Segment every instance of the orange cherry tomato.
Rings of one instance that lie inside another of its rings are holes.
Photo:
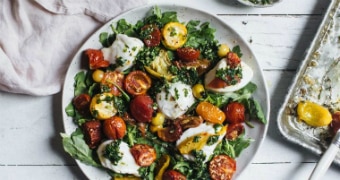
[[[108,138],[113,139],[122,139],[126,133],[126,126],[125,122],[121,117],[117,116],[114,116],[110,118],[105,120],[103,126],[104,133]]]
[[[151,87],[151,79],[146,73],[142,71],[137,70],[129,73],[126,77],[124,81],[124,85],[125,89],[129,94],[134,95],[142,95],[146,94],[147,90]]]
[[[196,108],[196,111],[198,115],[200,115],[203,119],[212,123],[216,123],[221,124],[223,123],[226,117],[225,116],[224,112],[221,110],[216,106],[208,102],[202,101],[204,102],[200,102]]]
[[[108,67],[110,63],[109,61],[104,60],[104,58],[103,54],[101,50],[93,49],[89,49],[85,51],[86,56],[87,55],[89,63],[89,67],[91,70],[95,69]]]
[[[211,160],[209,166],[209,170],[210,176],[212,180],[231,180],[234,173],[235,173],[236,169],[236,161],[232,158],[226,155],[217,155]]]
[[[118,96],[122,94],[117,86],[119,86],[122,90],[124,79],[124,75],[121,73],[117,71],[107,71],[109,72],[105,72],[100,84],[103,92],[111,92],[114,96]]]
[[[131,147],[130,151],[135,160],[135,161],[138,165],[143,167],[148,166],[150,166],[156,159],[156,152],[154,148],[146,144],[136,144],[132,147]]]
[[[234,140],[238,137],[243,133],[245,129],[243,125],[244,124],[238,123],[232,123],[234,124],[229,124],[227,127],[227,132],[225,138],[228,140]]]
[[[189,62],[194,61],[198,59],[200,55],[200,51],[190,47],[186,47],[182,48],[178,48],[176,51],[177,54],[180,60],[187,62]]]

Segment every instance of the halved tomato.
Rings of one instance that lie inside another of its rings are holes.
[[[124,85],[125,89],[129,94],[134,95],[142,95],[146,94],[147,90],[151,87],[151,79],[146,73],[142,71],[137,70],[129,73],[126,77],[124,81]]]
[[[147,24],[141,28],[141,35],[143,39],[143,41],[147,47],[154,47],[159,45],[161,40],[161,33],[159,29],[156,25],[152,24]]]
[[[209,166],[209,170],[210,176],[212,180],[218,180],[223,179],[228,180],[232,179],[233,176],[236,170],[236,161],[232,158],[226,155],[217,155],[211,160]]]
[[[104,68],[109,66],[110,62],[106,60],[104,60],[104,57],[102,51],[97,49],[89,49],[85,51],[86,56],[87,55],[89,63],[89,67],[91,70],[100,68]]]
[[[185,62],[190,62],[194,61],[198,59],[200,55],[200,51],[191,47],[182,47],[184,48],[179,48],[176,50],[177,56],[178,54],[179,59]]]
[[[103,92],[111,92],[114,96],[118,96],[122,94],[121,93],[119,89],[120,87],[122,90],[124,79],[124,74],[121,73],[117,71],[107,71],[109,72],[105,72],[100,84]]]

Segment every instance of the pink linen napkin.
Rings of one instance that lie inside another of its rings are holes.
[[[58,93],[61,89],[64,77],[68,66],[72,58],[78,49],[92,33],[106,22],[121,13],[130,9],[146,4],[148,0],[0,0],[0,90],[15,93],[34,95],[40,96]]]

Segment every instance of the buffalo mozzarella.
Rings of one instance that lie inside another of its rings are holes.
[[[116,70],[121,72],[126,70],[132,67],[139,51],[143,48],[144,44],[140,39],[132,37],[128,37],[127,35],[121,34],[117,34],[116,39],[110,47],[106,48],[102,48],[101,50],[103,53],[104,59],[109,61],[110,63],[115,64],[116,64],[117,60],[121,60],[124,62],[123,65],[117,67]]]

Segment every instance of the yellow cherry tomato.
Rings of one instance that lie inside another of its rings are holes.
[[[187,40],[187,30],[186,26],[178,22],[170,22],[165,25],[162,30],[162,42],[165,47],[171,50],[175,50],[183,46]]]
[[[220,44],[218,48],[218,56],[221,57],[225,57],[228,53],[229,51],[230,53],[230,47],[229,49],[228,45],[224,44]]]
[[[164,179],[162,177],[164,173],[164,172],[168,167],[170,163],[170,157],[167,155],[163,155],[157,162],[157,163],[155,171],[158,174],[155,176],[155,180],[160,180]]]
[[[153,133],[154,133],[163,128],[163,125],[155,125],[151,124],[149,127],[150,131]]]
[[[187,154],[191,153],[192,150],[200,150],[204,147],[208,140],[210,136],[207,132],[203,132],[203,133],[198,134],[190,137],[186,139],[177,146],[177,147],[181,154]]]
[[[156,126],[163,125],[163,124],[165,120],[165,115],[163,113],[159,112],[157,112],[156,116],[153,117],[151,121],[151,124]]]
[[[222,124],[226,118],[226,117],[223,111],[221,110],[216,106],[208,102],[202,101],[204,102],[201,102],[197,105],[196,110],[197,114],[199,115],[205,120],[212,123]]]
[[[107,119],[113,116],[117,113],[117,110],[114,104],[113,97],[112,93],[103,93],[99,94],[96,94],[92,99],[90,105],[90,111],[93,117],[97,118],[95,119],[103,120]]]
[[[105,72],[99,69],[98,69],[96,70],[92,73],[92,77],[95,82],[101,82],[101,81],[103,78],[105,73],[103,73]]]
[[[316,103],[308,101],[304,101],[306,102],[299,102],[297,108],[297,110],[298,118],[306,123],[311,126],[317,127],[326,126],[330,124],[332,120],[332,116],[328,109]]]
[[[205,92],[204,86],[201,84],[197,84],[192,87],[192,91],[194,96],[195,97],[199,99],[203,97],[202,96]]]

